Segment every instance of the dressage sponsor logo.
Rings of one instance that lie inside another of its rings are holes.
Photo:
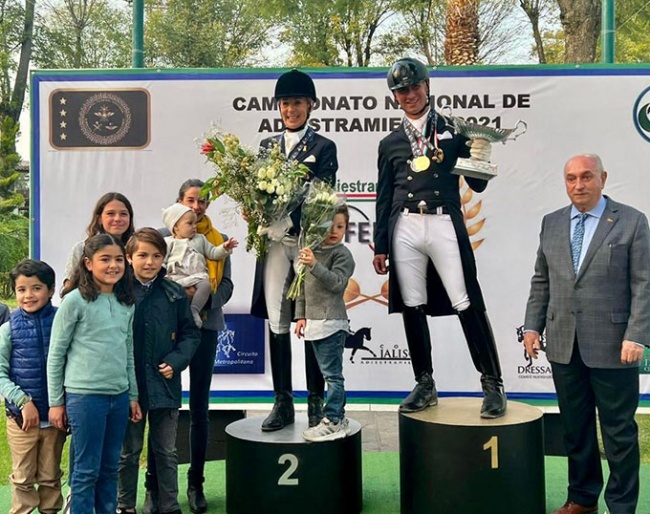
[[[247,373],[264,374],[264,339],[265,335],[264,320],[245,314],[225,314],[226,328],[218,332],[218,342],[213,371],[215,373],[224,374]]]
[[[550,364],[544,359],[533,360],[527,353],[523,344],[524,340],[524,329],[523,325],[516,328],[517,340],[518,344],[521,344],[522,350],[523,360],[526,364],[521,364],[517,366],[518,377],[522,379],[548,379],[552,378],[552,373]],[[546,343],[545,334],[540,335],[541,353],[546,353]]]
[[[53,147],[60,150],[72,150],[106,148],[115,149],[142,149],[149,145],[150,137],[150,100],[148,90],[140,88],[130,89],[98,90],[60,89],[53,91],[49,98],[50,142]]]
[[[634,124],[636,129],[643,139],[650,142],[650,87],[644,89],[637,99],[634,105],[633,112],[633,116]]]

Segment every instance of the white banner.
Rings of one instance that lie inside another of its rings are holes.
[[[466,224],[474,225],[472,242],[482,241],[476,252],[479,275],[500,354],[506,388],[510,396],[542,397],[553,393],[550,367],[544,355],[530,366],[516,333],[523,319],[542,215],[568,204],[561,173],[566,160],[576,153],[598,153],[609,173],[605,194],[648,213],[650,207],[648,164],[650,153],[650,123],[648,119],[650,69],[486,68],[479,71],[433,71],[430,88],[437,109],[450,104],[454,115],[474,118],[480,123],[512,129],[520,119],[528,123],[528,133],[511,143],[494,145],[492,159],[500,169],[483,194],[464,194],[464,208],[476,214]],[[188,178],[208,178],[213,171],[199,151],[200,138],[213,125],[238,135],[243,142],[256,149],[261,139],[279,131],[280,121],[272,96],[279,71],[197,72],[138,70],[115,72],[35,72],[32,82],[32,116],[33,256],[49,262],[61,277],[67,255],[75,242],[84,238],[94,204],[103,193],[116,190],[127,196],[134,206],[136,227],[161,227],[161,209],[175,201],[179,185]],[[351,350],[346,350],[344,372],[350,396],[396,396],[412,388],[413,379],[400,315],[387,315],[386,278],[376,275],[371,266],[377,147],[380,139],[399,124],[401,115],[387,89],[384,70],[313,71],[320,104],[311,117],[312,127],[337,143],[339,163],[337,188],[347,195],[352,211],[348,242],[358,264],[347,297],[352,330],[371,334],[351,360]],[[476,393],[481,388],[456,317],[431,319],[436,383],[441,393]],[[226,312],[249,313],[255,259],[240,246],[232,260],[235,291]],[[246,395],[267,394],[272,389],[268,356],[264,375],[215,375],[213,390]],[[247,228],[229,200],[222,197],[207,211],[216,227],[244,242]],[[305,390],[302,344],[295,342],[294,389]],[[118,105],[120,118],[111,124],[104,104]],[[650,394],[650,377],[642,375],[642,393]],[[100,131],[114,130],[113,140]],[[650,373],[650,362],[646,358],[645,370]]]

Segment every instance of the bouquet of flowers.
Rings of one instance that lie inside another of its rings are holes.
[[[277,144],[269,149],[262,149],[259,153],[243,146],[235,135],[216,131],[207,137],[200,150],[216,168],[215,175],[205,182],[204,190],[210,199],[225,194],[238,203],[242,214],[248,225],[247,244],[247,252],[254,248],[259,261],[265,257],[268,240],[267,236],[259,234],[259,228],[268,226],[286,216],[300,204],[304,195],[305,180],[310,172],[306,165],[293,161],[289,162]]]
[[[315,180],[310,182],[302,208],[301,219],[301,232],[299,238],[299,248],[311,248],[312,250],[321,245],[328,235],[331,227],[336,209],[341,202],[332,186],[323,181]],[[306,268],[304,264],[299,264],[296,269],[296,274],[287,294],[287,299],[295,300],[302,294],[303,290]]]

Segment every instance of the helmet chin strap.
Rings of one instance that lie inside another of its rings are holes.
[[[290,128],[285,126],[285,130],[288,132],[298,132],[304,129],[304,128],[307,124],[307,121],[300,126],[301,127],[294,128]]]

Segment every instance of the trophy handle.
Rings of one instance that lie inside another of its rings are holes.
[[[512,140],[515,140],[520,136],[526,133],[527,131],[527,124],[526,122],[522,120],[518,120],[518,121],[513,131],[513,135]],[[521,125],[524,129],[522,131],[515,134],[520,127]]]

